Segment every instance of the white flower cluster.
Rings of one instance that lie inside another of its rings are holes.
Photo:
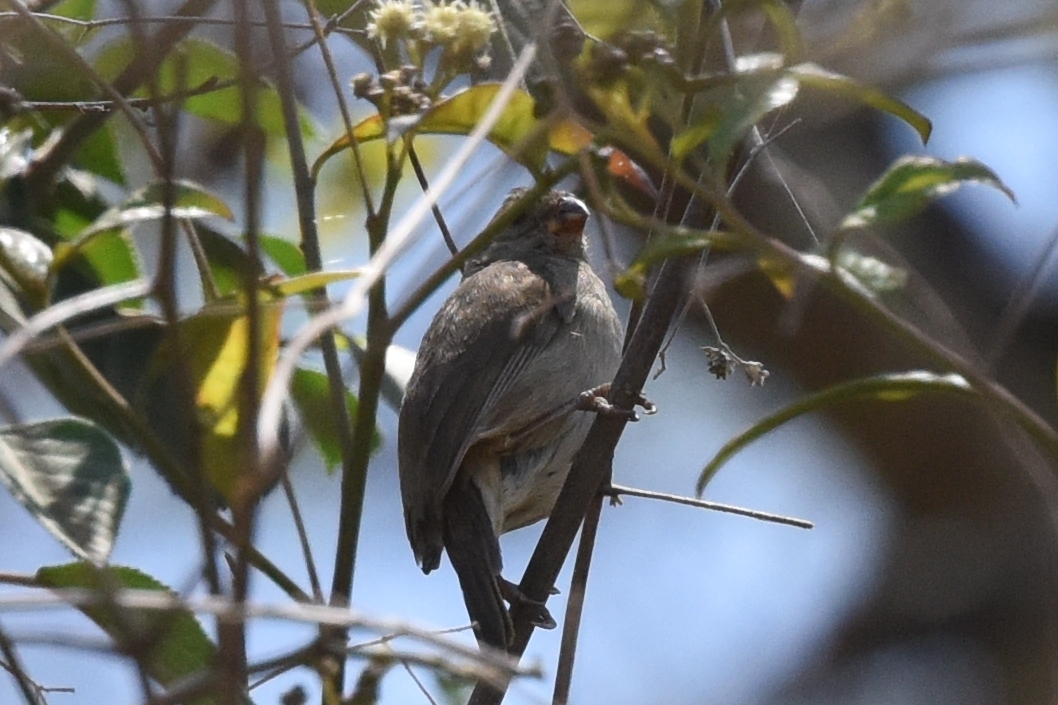
[[[409,0],[379,0],[377,6],[369,15],[370,20],[367,29],[368,36],[377,40],[384,49],[391,43],[408,40],[442,47],[445,53],[454,58],[465,59],[472,58],[485,49],[496,26],[491,14],[479,6],[475,0],[458,0],[448,3],[426,1],[422,4]]]

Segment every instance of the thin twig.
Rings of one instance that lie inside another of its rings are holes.
[[[278,451],[275,441],[281,417],[283,401],[296,363],[304,351],[327,329],[359,314],[365,305],[368,292],[409,243],[413,233],[430,208],[449,187],[472,154],[485,139],[502,114],[521,78],[533,57],[534,51],[531,44],[523,53],[510,75],[475,128],[448,162],[428,192],[418,199],[387,236],[385,243],[363,270],[362,276],[356,280],[342,302],[310,320],[291,340],[277,364],[263,397],[258,433],[262,443],[262,453],[266,459]]]
[[[40,688],[27,674],[22,664],[14,644],[8,637],[5,631],[0,627],[0,653],[3,657],[3,661],[0,665],[12,675],[18,686],[26,705],[46,705],[46,701],[40,693]]]
[[[448,249],[453,256],[458,253],[458,248],[447,225],[438,205],[436,203],[431,206],[431,211],[438,226]],[[413,145],[409,145],[408,154],[411,165],[422,190],[425,193],[429,188],[429,184],[424,170],[415,150]]]
[[[400,657],[399,661],[406,672],[419,689],[421,693],[425,696],[431,705],[438,705],[437,702],[429,692],[425,685],[413,671],[410,664],[410,659]]]
[[[103,595],[97,590],[77,588],[51,588],[27,592],[7,592],[0,595],[0,612],[35,611],[81,607],[110,606],[121,609],[161,611],[185,610],[198,614],[215,616],[224,620],[243,622],[259,619],[271,619],[302,623],[362,629],[394,638],[409,638],[440,650],[511,676],[519,675],[534,676],[539,674],[539,668],[520,666],[503,653],[492,651],[481,652],[477,647],[445,638],[442,632],[420,628],[403,621],[372,617],[347,607],[343,608],[311,604],[246,602],[239,605],[224,597],[210,596],[187,598],[168,592],[153,590],[119,589]]]
[[[289,507],[306,565],[306,569],[315,601],[322,603],[324,599],[322,588],[305,526],[296,497],[294,489],[288,473],[284,472],[281,477],[281,484]]]
[[[96,132],[109,116],[103,113],[85,113],[66,125],[59,138],[46,152],[32,160],[25,171],[26,192],[34,195],[48,193],[55,176],[70,160],[86,139]],[[194,26],[193,22],[166,23],[151,36],[147,45],[151,48],[150,52],[138,54],[119,76],[108,84],[108,88],[123,96],[135,90],[151,75],[155,73],[173,46],[187,35]],[[216,0],[186,0],[176,13],[177,17],[194,18],[207,12]],[[17,0],[12,0],[12,6],[18,6]]]
[[[611,485],[607,492],[613,496],[623,495],[658,500],[715,511],[743,516],[761,521],[781,524],[804,529],[812,529],[815,525],[810,521],[793,517],[721,503],[713,502],[685,496],[634,488],[618,485]]]
[[[67,41],[53,29],[44,24],[18,0],[13,0],[9,4],[20,17],[34,27],[43,38],[57,51],[76,66],[96,85],[98,89],[108,96],[127,118],[132,127],[140,137],[142,144],[156,171],[160,173],[162,169],[162,157],[153,142],[146,126],[137,112],[127,103],[125,98],[112,84],[102,77],[90,63],[69,45]]]
[[[345,131],[351,147],[351,153],[361,190],[362,201],[369,218],[375,217],[375,209],[363,160],[361,155],[359,141],[356,137],[351,115],[332,55],[325,41],[325,33],[318,20],[315,0],[304,0],[316,39],[320,49],[335,98],[337,102]],[[352,13],[360,6],[363,0],[358,0],[331,24],[337,25],[345,15]]]
[[[601,515],[603,497],[600,495],[593,499],[585,516],[573,569],[573,576],[567,602],[553,692],[552,705],[564,705],[568,703],[587,587],[587,582]]]
[[[622,416],[600,416],[595,419],[584,443],[574,459],[572,467],[518,587],[529,600],[545,602],[566,558],[590,504],[611,467],[614,449],[623,432],[628,417]],[[611,387],[610,400],[617,408],[631,409],[638,398],[677,308],[686,278],[696,262],[691,257],[665,261],[661,266],[657,281]],[[532,615],[524,607],[515,607],[511,611],[516,637],[508,652],[519,658],[524,651],[534,628]],[[470,705],[496,704],[502,699],[505,688],[497,689],[479,684],[470,698]]]
[[[316,216],[314,187],[298,122],[293,80],[288,62],[280,62],[277,66],[277,79],[292,167],[302,249],[309,271],[322,271],[323,265]],[[321,335],[320,344],[329,391],[329,411],[337,430],[344,474],[355,465],[355,442],[351,434],[351,424],[346,398],[346,391],[333,330],[327,330]],[[270,36],[274,52],[279,57],[285,56],[287,52],[278,9],[269,3],[266,7]],[[302,546],[314,593],[322,601],[323,596],[307,539],[303,539]],[[325,309],[328,304],[326,288],[321,288],[311,293],[310,310],[314,312]],[[268,474],[281,473],[286,476],[286,471],[277,464]],[[265,443],[275,443],[277,439],[269,438]],[[266,463],[263,467],[272,468],[272,463]],[[325,44],[321,42],[321,48],[326,49]]]

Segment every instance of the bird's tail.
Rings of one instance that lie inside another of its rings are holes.
[[[513,626],[499,587],[499,582],[502,566],[499,544],[478,488],[473,482],[457,483],[450,490],[445,500],[443,537],[446,551],[457,575],[470,619],[476,623],[475,634],[479,643],[504,651],[513,640]]]

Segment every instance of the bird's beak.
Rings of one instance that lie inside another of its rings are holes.
[[[566,197],[559,206],[558,213],[548,221],[547,226],[550,233],[563,238],[578,238],[582,235],[589,213],[585,204],[577,198]]]

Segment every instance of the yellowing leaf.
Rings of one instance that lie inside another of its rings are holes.
[[[521,90],[515,91],[489,135],[488,140],[534,171],[541,167],[549,149],[570,155],[590,143],[592,138],[589,132],[572,121],[563,120],[547,129],[545,121],[534,116],[535,102],[529,94]],[[467,135],[473,130],[490,106],[502,86],[496,83],[481,83],[440,101],[412,122],[401,117],[404,132],[413,131],[417,134],[442,134]],[[353,135],[359,143],[385,138],[387,125],[380,115],[373,115],[354,126]],[[347,134],[341,136],[324,151],[313,165],[313,175],[317,175],[325,162],[334,155],[350,147],[350,140]]]
[[[240,473],[247,465],[243,445],[238,437],[241,386],[249,363],[250,320],[243,306],[229,299],[208,308],[181,322],[180,339],[187,358],[188,371],[195,390],[195,407],[202,443],[202,463],[211,484],[228,499],[232,499]],[[259,309],[258,367],[260,394],[273,372],[279,351],[279,338],[282,309],[282,302],[263,302]],[[152,363],[153,375],[173,374],[175,369],[170,346],[163,346]]]

